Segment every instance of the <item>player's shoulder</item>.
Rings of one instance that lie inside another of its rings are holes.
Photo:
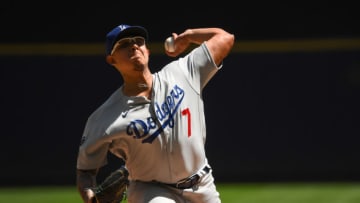
[[[122,96],[120,88],[119,88],[111,94],[104,102],[93,111],[89,117],[89,120],[96,120],[104,116],[108,116],[106,115],[110,112],[116,112],[121,110],[121,108],[125,108],[122,104],[121,106]]]

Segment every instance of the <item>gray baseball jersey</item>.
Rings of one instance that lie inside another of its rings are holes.
[[[129,173],[129,180],[156,181],[167,183],[174,183],[195,173],[207,163],[205,149],[206,131],[202,90],[207,83],[220,68],[214,62],[204,42],[186,55],[168,64],[159,71],[153,74],[153,88],[151,101],[144,97],[127,97],[122,92],[122,86],[118,89],[89,117],[85,127],[78,155],[77,169],[94,169],[105,165],[108,151],[125,160]]]

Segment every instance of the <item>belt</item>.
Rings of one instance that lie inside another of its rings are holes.
[[[166,183],[165,185],[166,185],[179,189],[185,189],[192,188],[198,184],[200,180],[200,179],[203,175],[208,174],[211,170],[210,166],[206,165],[204,168],[197,173],[185,179],[179,181],[179,182],[171,184]]]

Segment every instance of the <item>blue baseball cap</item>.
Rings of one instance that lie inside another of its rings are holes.
[[[110,55],[114,45],[118,40],[125,37],[140,36],[144,37],[147,41],[148,39],[148,33],[146,29],[144,27],[140,26],[132,26],[124,24],[120,24],[122,25],[119,25],[110,31],[106,36],[106,55]]]

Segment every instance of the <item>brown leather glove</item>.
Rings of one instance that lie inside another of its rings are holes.
[[[128,177],[129,174],[127,170],[124,166],[123,166],[113,172],[107,177],[105,179],[102,183],[92,189],[95,194],[95,198],[94,199],[96,203],[119,203],[126,198],[126,193],[129,182]]]

